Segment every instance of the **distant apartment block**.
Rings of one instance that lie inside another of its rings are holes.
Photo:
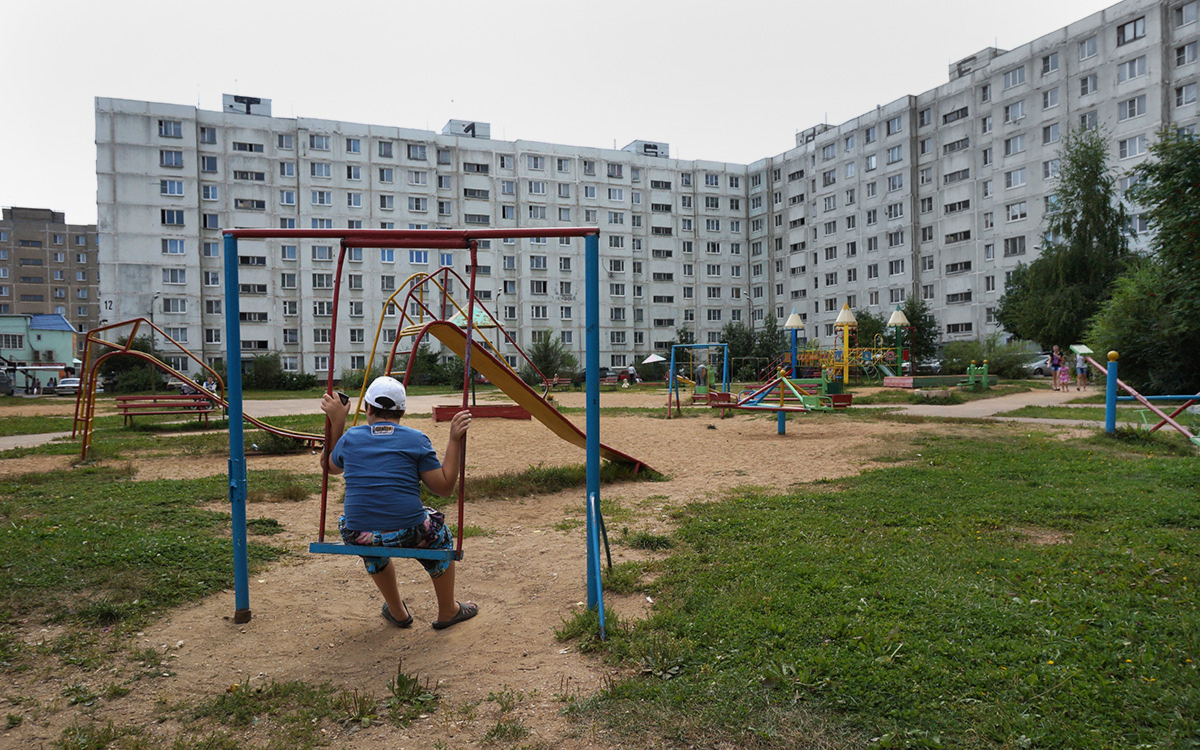
[[[99,272],[96,225],[67,224],[64,213],[47,209],[14,207],[3,209],[0,221],[0,315],[58,315],[68,320],[77,331],[87,331],[96,325],[99,318]]]
[[[702,342],[719,342],[723,325],[737,321],[757,328],[769,316],[782,320],[793,308],[805,318],[807,336],[832,344],[834,320],[843,304],[885,315],[909,295],[920,295],[934,310],[946,341],[1001,332],[993,316],[1008,273],[1038,256],[1063,138],[1074,128],[1104,127],[1112,139],[1112,162],[1123,172],[1141,161],[1158,132],[1194,133],[1198,119],[1197,2],[1127,0],[1014,50],[984,49],[950,66],[948,83],[921,94],[904,97],[840,125],[817,125],[798,134],[795,149],[747,165],[671,159],[668,144],[638,140],[621,150],[490,139],[489,124],[451,121],[441,133],[327,120],[272,117],[269,100],[227,97],[223,111],[98,97],[96,105],[99,226],[103,248],[102,319],[149,316],[205,359],[224,359],[221,227],[398,228],[598,226],[602,233],[602,364],[621,367],[664,349],[684,325]],[[240,243],[241,353],[280,352],[288,370],[309,372],[363,366],[381,316],[390,337],[397,317],[382,303],[409,275],[447,265],[466,272],[465,252],[351,249],[335,360],[328,361],[335,246],[326,242],[272,240]],[[583,344],[582,241],[523,239],[483,244],[479,259],[479,293],[523,345],[556,335],[579,355]]]

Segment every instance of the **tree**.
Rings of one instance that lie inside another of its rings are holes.
[[[760,362],[754,359],[755,335],[745,324],[739,321],[727,323],[722,330],[722,341],[728,345],[728,351],[732,372],[732,377],[737,380],[753,380],[757,378],[758,369],[768,363],[764,361]]]
[[[1155,158],[1138,166],[1133,174],[1137,180],[1130,197],[1144,208],[1152,233],[1149,245],[1155,254],[1137,263],[1120,279],[1112,296],[1094,316],[1086,340],[1102,361],[1104,352],[1118,350],[1120,379],[1151,393],[1200,393],[1200,224],[1195,217],[1200,216],[1200,140],[1163,133],[1150,149]]]
[[[151,390],[163,386],[163,373],[144,359],[132,355],[119,354],[108,358],[101,363],[99,371],[106,390],[121,393],[131,393]],[[157,357],[157,353],[149,336],[139,336],[130,343],[128,349],[142,352]],[[128,336],[117,339],[118,344],[125,345],[128,341]]]
[[[874,347],[876,343],[876,336],[880,337],[885,346],[893,337],[893,333],[886,329],[886,321],[884,317],[873,313],[868,310],[853,311],[858,324],[855,333],[858,347]]]
[[[574,376],[578,366],[577,358],[566,347],[561,338],[552,331],[546,330],[539,341],[532,344],[527,353],[534,366],[547,378],[559,376],[570,378]],[[533,368],[526,365],[522,368],[521,376],[527,383],[536,383],[540,380]]]
[[[1060,171],[1054,186],[1055,190],[1046,218],[1043,254],[1027,266],[1019,266],[1009,279],[997,311],[997,319],[1010,333],[1048,348],[1054,344],[1065,345],[1081,341],[1088,320],[1111,294],[1113,282],[1124,270],[1129,257],[1129,218],[1116,190],[1114,174],[1108,164],[1109,140],[1099,129],[1072,131],[1059,151]]]
[[[901,306],[902,311],[908,319],[911,328],[902,334],[903,343],[910,351],[910,359],[914,364],[933,357],[937,355],[941,334],[940,326],[926,303],[915,296],[909,296]]]
[[[789,343],[785,345],[781,329],[778,322],[773,315],[767,315],[762,326],[755,334],[754,356],[769,361],[773,361],[781,355],[790,345],[790,337]]]

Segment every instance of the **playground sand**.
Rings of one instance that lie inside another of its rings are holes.
[[[163,674],[134,682],[129,696],[95,706],[93,719],[143,727],[148,736],[170,741],[180,729],[175,719],[161,719],[161,702],[195,701],[247,681],[253,687],[269,680],[325,682],[382,696],[402,659],[404,672],[440,681],[441,707],[404,729],[378,725],[352,735],[339,727],[328,737],[334,746],[366,749],[431,747],[439,739],[449,747],[479,748],[499,714],[487,694],[508,689],[527,695],[512,715],[533,731],[528,741],[570,750],[610,746],[598,729],[573,726],[560,713],[562,695],[586,696],[601,688],[614,669],[555,640],[553,631],[576,612],[585,598],[583,492],[575,489],[542,497],[468,501],[465,522],[488,533],[465,541],[465,559],[458,566],[457,596],[480,603],[476,619],[440,632],[428,627],[436,609],[429,580],[415,561],[397,560],[401,591],[417,620],[413,630],[389,628],[379,615],[382,601],[355,558],[306,554],[318,521],[319,497],[291,503],[251,503],[248,517],[274,517],[286,531],[261,541],[285,545],[296,554],[250,578],[251,623],[234,625],[233,588],[171,613],[138,636],[133,646],[167,653]],[[627,483],[603,487],[603,497],[616,501],[626,514],[608,521],[615,564],[649,555],[619,545],[623,530],[670,533],[669,510],[689,503],[723,497],[731,488],[748,485],[787,489],[804,482],[849,476],[871,467],[873,458],[895,456],[921,426],[805,416],[789,420],[787,436],[777,436],[774,416],[740,414],[721,421],[716,413],[676,420],[629,417],[604,418],[601,440],[670,476],[668,481]],[[584,452],[556,438],[536,421],[478,420],[472,426],[467,448],[468,476],[517,471],[536,465],[581,464]],[[68,671],[48,660],[44,669],[14,676],[8,692],[37,698],[44,706],[60,699],[61,685],[82,682],[99,686],[105,677]],[[227,471],[224,457],[135,458],[136,480],[222,475]],[[63,710],[0,735],[0,747],[50,745],[77,717],[74,710]],[[317,474],[316,455],[250,456],[249,470],[278,469]],[[652,604],[642,595],[608,596],[605,605],[625,620],[645,616]],[[605,405],[659,405],[662,395],[604,394]],[[23,471],[65,468],[70,457],[21,458]],[[421,420],[439,450],[445,446],[449,426]],[[51,635],[33,622],[25,635],[32,642]],[[561,403],[582,406],[583,394],[567,393]],[[582,427],[584,414],[570,415]],[[341,494],[335,477],[332,498]],[[458,709],[478,704],[474,712]]]

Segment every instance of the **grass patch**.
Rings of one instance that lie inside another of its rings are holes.
[[[611,569],[605,568],[602,572],[602,586],[605,591],[610,591],[615,594],[633,594],[642,588],[641,583],[645,568],[644,563],[632,561],[615,564]]]
[[[656,611],[648,621],[620,628],[609,615],[608,655],[640,668],[644,676],[615,683],[588,706],[632,744],[754,747],[861,747],[877,736],[882,747],[1040,747],[1185,746],[1200,733],[1200,645],[1195,583],[1200,572],[1199,468],[1193,458],[1129,450],[1124,442],[1054,441],[1049,436],[1008,434],[996,437],[929,436],[919,443],[920,464],[888,466],[843,480],[840,491],[777,495],[744,491],[724,502],[690,505],[676,535],[687,547],[657,565]],[[593,612],[565,624],[559,636],[581,635],[580,649],[595,648]]]
[[[1063,419],[1086,420],[1100,422],[1105,421],[1105,409],[1101,407],[1035,406],[1025,406],[1018,409],[1002,413],[997,416],[1055,419]],[[1117,409],[1117,422],[1130,422],[1141,423],[1140,417],[1131,410],[1123,409]]]
[[[952,386],[944,387],[952,393],[951,400],[926,398],[909,389],[885,388],[874,393],[861,396],[855,393],[853,402],[855,406],[898,404],[954,404],[994,398],[1034,390],[1034,386],[1018,381],[1009,383],[1003,383],[982,391],[976,391],[956,388]]]
[[[470,498],[486,498],[503,499],[553,493],[568,489],[586,486],[586,465],[570,465],[566,466],[533,466],[523,471],[478,477],[467,477],[466,496]],[[601,483],[608,484],[624,481],[662,481],[662,475],[644,468],[636,473],[629,466],[605,461],[601,466]],[[451,499],[428,495],[422,486],[423,496],[428,506],[439,507],[446,505]]]
[[[233,576],[228,544],[229,520],[226,514],[201,509],[200,505],[227,497],[226,477],[185,480],[126,481],[120,468],[85,467],[63,472],[23,475],[0,482],[0,495],[12,501],[0,551],[0,609],[18,617],[63,618],[90,625],[143,622],[150,612],[195,600],[229,586]],[[254,567],[283,555],[282,550],[251,543],[248,554]]]
[[[643,531],[638,532],[626,533],[621,539],[621,543],[630,548],[651,551],[660,551],[670,549],[674,544],[669,536],[655,534]]]
[[[247,530],[249,534],[264,536],[275,535],[283,532],[285,528],[277,519],[261,517],[255,518],[247,519]]]

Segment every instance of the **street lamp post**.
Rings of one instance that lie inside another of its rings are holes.
[[[901,333],[902,329],[910,326],[910,323],[898,304],[888,321],[887,326],[895,328],[896,364],[898,375],[903,375],[902,346]],[[910,370],[915,376],[915,363],[910,363]]]

